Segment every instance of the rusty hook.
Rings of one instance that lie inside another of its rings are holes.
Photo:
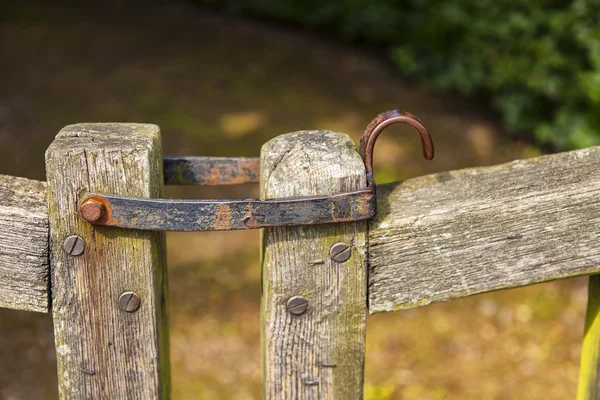
[[[425,159],[430,160],[434,158],[434,148],[432,139],[426,127],[413,115],[407,112],[401,112],[397,110],[389,110],[379,114],[373,119],[369,123],[366,127],[362,135],[360,142],[360,154],[365,164],[367,174],[368,186],[374,186],[373,175],[373,151],[376,140],[380,133],[388,126],[395,123],[405,123],[415,128],[421,137],[423,153]]]

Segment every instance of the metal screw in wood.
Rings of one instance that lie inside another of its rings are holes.
[[[127,291],[122,294],[119,298],[119,305],[121,310],[123,311],[132,313],[137,311],[140,307],[141,303],[141,299],[135,292]]]
[[[291,314],[296,315],[300,315],[304,314],[307,310],[308,306],[308,301],[304,298],[300,296],[295,296],[290,298],[287,302],[287,309]]]
[[[79,256],[84,253],[85,247],[85,241],[80,237],[76,235],[71,235],[66,238],[63,244],[63,248],[65,252],[71,256]]]
[[[351,255],[351,251],[350,246],[345,243],[342,242],[334,244],[331,248],[330,253],[331,258],[336,262],[341,263],[345,262],[349,259]]]

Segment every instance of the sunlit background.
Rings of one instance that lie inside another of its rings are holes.
[[[269,1],[258,2],[255,9],[229,1],[225,7],[206,2],[154,2],[143,6],[116,1],[106,7],[95,1],[85,6],[42,6],[27,2],[0,6],[0,173],[45,180],[44,152],[63,125],[80,122],[149,122],[161,126],[165,155],[258,156],[262,143],[280,134],[303,129],[321,128],[344,132],[357,140],[365,124],[377,113],[394,107],[411,111],[427,125],[434,137],[437,158],[431,162],[422,161],[417,136],[392,127],[379,140],[374,154],[377,182],[399,180],[432,172],[494,164],[595,141],[585,136],[551,139],[557,123],[549,118],[528,133],[511,123],[510,98],[519,99],[518,93],[499,100],[491,87],[474,83],[471,91],[439,80],[445,65],[432,66],[423,61],[424,46],[387,46],[384,33],[350,35],[323,19],[312,24],[301,11],[269,11]],[[564,399],[575,397],[586,300],[586,279],[575,279],[471,297],[466,299],[368,318],[365,394],[366,399]],[[173,395],[175,399],[259,399],[261,392],[260,349],[260,276],[258,232],[168,233],[168,254]],[[0,399],[52,399],[57,397],[52,316],[0,309]],[[199,198],[249,197],[258,194],[255,185],[233,187],[167,188],[165,196]],[[431,73],[432,86],[419,70],[421,65]],[[369,13],[369,2],[361,2],[373,20],[385,16]],[[431,27],[423,27],[425,39],[433,35]],[[563,103],[547,101],[549,109]],[[533,46],[534,57],[545,57]],[[469,79],[468,65],[461,72]],[[344,2],[330,2],[341,8]]]

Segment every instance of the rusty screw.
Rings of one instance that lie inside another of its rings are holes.
[[[351,248],[345,243],[341,242],[333,245],[330,251],[330,255],[335,262],[342,263],[346,262],[350,258],[351,254]]]
[[[296,315],[301,315],[305,313],[308,307],[308,301],[304,298],[300,296],[295,296],[290,298],[287,302],[287,309],[291,314]]]
[[[85,247],[85,241],[80,237],[76,235],[72,235],[67,237],[63,243],[63,248],[65,252],[71,256],[79,256],[84,253]]]
[[[119,298],[119,305],[122,311],[128,312],[132,313],[137,311],[140,307],[141,301],[140,297],[135,293],[130,291],[126,291]]]
[[[81,214],[84,219],[89,222],[94,223],[100,221],[106,214],[106,207],[101,203],[93,199],[87,199],[81,204],[80,209]]]

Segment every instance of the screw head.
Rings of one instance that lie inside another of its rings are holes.
[[[80,212],[82,216],[86,221],[94,223],[100,221],[104,217],[106,213],[106,209],[105,205],[93,199],[88,199],[83,202],[80,207]]]
[[[122,293],[119,299],[119,305],[121,310],[123,311],[132,313],[137,311],[140,307],[141,303],[141,299],[136,293],[129,291]]]
[[[65,252],[71,256],[79,256],[84,253],[85,247],[85,242],[80,236],[72,235],[67,237],[63,243],[63,248]]]
[[[287,309],[291,314],[296,315],[300,315],[304,314],[307,310],[308,306],[308,301],[304,298],[300,296],[295,296],[290,298],[287,302]]]
[[[345,262],[349,259],[351,255],[351,251],[350,246],[345,243],[342,242],[334,244],[331,248],[330,253],[331,258],[336,262],[341,263]]]

